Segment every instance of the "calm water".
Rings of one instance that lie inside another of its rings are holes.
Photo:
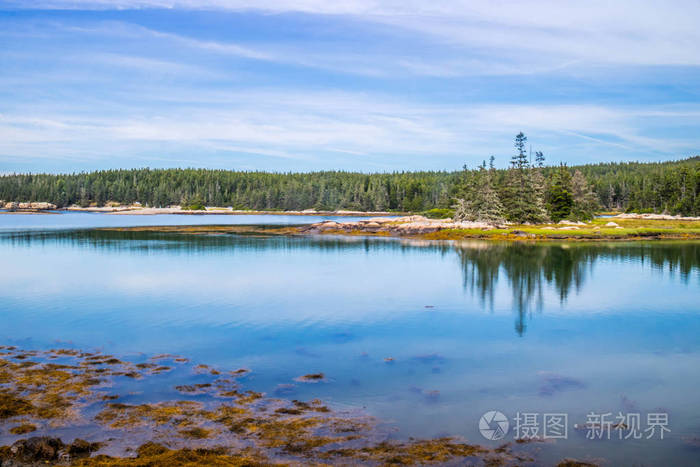
[[[302,215],[257,215],[209,214],[171,214],[139,215],[57,211],[42,214],[24,213],[7,213],[0,210],[0,231],[78,229],[105,227],[164,226],[177,225],[243,225],[250,224],[289,225],[313,223],[328,220],[343,221],[366,219],[369,217]]]
[[[700,432],[700,242],[515,245],[478,242],[442,244],[384,239],[342,238],[280,238],[88,231],[0,232],[0,342],[30,348],[69,346],[84,349],[96,348],[119,355],[175,353],[229,369],[248,367],[255,371],[245,384],[252,389],[294,398],[319,397],[338,407],[362,408],[398,427],[397,437],[461,435],[476,443],[490,444],[478,432],[478,419],[487,410],[499,410],[511,418],[511,430],[504,440],[513,440],[512,419],[518,412],[569,414],[569,439],[543,444],[541,458],[545,463],[565,457],[604,458],[614,465],[698,465]],[[574,430],[573,423],[585,424],[587,413],[640,413],[645,429],[647,412],[668,413],[670,431],[663,440],[586,440],[586,430]],[[317,384],[296,384],[293,378],[312,372],[325,372],[330,382]]]

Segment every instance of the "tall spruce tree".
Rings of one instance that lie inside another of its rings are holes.
[[[541,207],[545,201],[546,193],[546,180],[543,171],[544,163],[545,159],[543,153],[540,151],[536,151],[536,162],[531,168],[531,176],[534,189],[535,190],[537,199]]]

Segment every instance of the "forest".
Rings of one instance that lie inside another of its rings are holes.
[[[516,136],[514,153],[508,169],[494,169],[492,163],[455,171],[422,171],[366,174],[357,172],[325,171],[306,173],[284,173],[199,169],[148,169],[111,170],[66,174],[9,174],[0,176],[0,201],[45,201],[64,207],[75,204],[101,206],[111,202],[127,204],[136,202],[155,207],[172,205],[193,206],[230,206],[236,209],[267,210],[343,210],[421,212],[433,209],[456,209],[461,218],[504,218],[508,220],[537,222],[543,219],[586,218],[595,210],[615,210],[633,212],[652,212],[699,216],[700,212],[700,156],[677,161],[646,163],[639,162],[607,163],[573,166],[545,166],[543,153],[535,153],[533,162],[524,149],[527,138],[521,133]]]

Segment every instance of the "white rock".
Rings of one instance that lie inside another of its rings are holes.
[[[29,204],[32,209],[46,210],[55,209],[56,209],[56,205],[46,202],[33,202]]]

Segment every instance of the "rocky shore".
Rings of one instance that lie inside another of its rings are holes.
[[[514,224],[494,225],[481,222],[461,222],[450,219],[429,219],[423,216],[385,217],[377,217],[366,220],[343,222],[325,221],[298,228],[300,234],[330,234],[414,237],[435,240],[457,240],[469,238],[482,238],[500,240],[534,239],[541,240],[553,239],[592,240],[636,239],[669,239],[673,238],[688,239],[700,237],[700,218],[678,217],[662,215],[632,214],[624,214],[609,218],[600,218],[587,222],[563,220],[557,223],[532,225],[528,224]]]
[[[54,204],[46,202],[7,202],[7,203],[0,201],[0,208],[5,209],[9,211],[28,211],[32,212],[37,211],[43,211],[56,210],[57,206]]]
[[[451,219],[430,219],[417,215],[393,218],[385,217],[377,217],[366,220],[347,222],[328,221],[312,224],[301,229],[303,233],[343,233],[360,232],[401,236],[406,235],[418,235],[436,232],[448,229],[470,229],[491,230],[499,227],[481,222],[456,222]]]

